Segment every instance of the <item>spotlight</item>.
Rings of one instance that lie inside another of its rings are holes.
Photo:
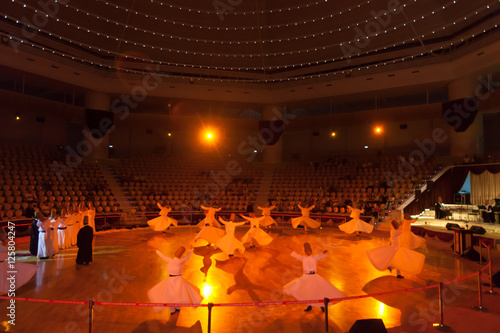
[[[15,118],[16,120],[20,120],[21,118],[20,119],[20,114],[16,112]]]
[[[213,134],[211,132],[207,132],[206,134],[206,138],[210,140],[213,138]]]
[[[334,131],[332,131],[331,134],[332,137],[335,137],[336,136],[336,132]]]
[[[171,132],[168,132],[167,134],[169,137],[172,136]]]
[[[376,128],[375,126],[374,132],[377,134],[381,134],[383,132],[383,128],[379,126],[377,126]]]

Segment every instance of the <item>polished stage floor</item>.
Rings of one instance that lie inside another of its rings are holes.
[[[372,267],[366,256],[367,249],[387,244],[389,232],[379,230],[359,237],[342,234],[337,227],[326,227],[304,233],[303,229],[281,228],[272,229],[273,242],[267,246],[252,248],[231,258],[209,246],[196,247],[190,260],[184,264],[184,278],[198,286],[205,297],[203,303],[231,303],[294,300],[282,294],[282,286],[301,274],[301,263],[290,257],[289,245],[301,252],[303,242],[311,242],[314,254],[327,249],[329,255],[318,263],[318,273],[332,283],[347,296],[363,295],[433,285],[439,282],[469,275],[482,267],[477,262],[454,255],[449,244],[438,240],[428,240],[428,249],[418,250],[426,254],[425,267],[419,275],[398,279],[388,271],[381,272]],[[163,233],[144,228],[98,233],[95,238],[94,262],[89,265],[75,265],[76,249],[63,250],[52,259],[40,261],[33,257],[17,256],[18,260],[38,265],[37,275],[27,284],[17,290],[17,297],[59,300],[122,302],[148,303],[147,291],[168,275],[164,272],[168,264],[153,252],[157,249],[170,257],[180,245],[188,246],[198,231],[197,227],[178,227]],[[357,319],[381,318],[389,332],[433,332],[432,323],[440,321],[437,306],[437,288],[431,288],[413,292],[404,292],[339,302],[329,307],[329,332],[347,332]],[[305,305],[214,307],[212,311],[212,332],[325,332],[324,315],[318,307],[304,313]],[[208,308],[185,308],[171,316],[168,310],[156,314],[152,307],[132,306],[95,306],[94,332],[140,333],[145,332],[208,332]],[[477,312],[471,307],[478,304],[477,276],[445,287],[444,294],[445,313],[443,322],[455,332],[497,332],[500,321],[500,296],[483,295],[483,306],[488,308],[489,312]],[[10,332],[64,333],[88,332],[88,311],[86,306],[18,301],[16,305],[16,326],[9,326],[5,315],[1,320],[4,330]],[[500,259],[497,251],[493,251],[494,262],[493,271],[498,271]],[[28,243],[17,244],[17,252],[27,253]],[[240,238],[249,227],[240,227],[235,234]],[[8,301],[0,300],[0,307],[5,313]],[[488,280],[484,273],[483,282]]]

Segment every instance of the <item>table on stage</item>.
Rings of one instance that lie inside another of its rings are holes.
[[[477,205],[459,204],[442,204],[442,210],[446,213],[446,217],[453,220],[462,221],[481,221],[481,213]]]

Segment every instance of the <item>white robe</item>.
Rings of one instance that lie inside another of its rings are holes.
[[[61,217],[60,216],[57,220],[58,224],[57,223],[58,244],[58,248],[61,249],[66,249],[71,247],[71,238],[69,232],[69,230],[65,223],[65,219]]]
[[[52,257],[57,253],[53,245],[53,241],[51,235],[50,224],[49,220],[46,220],[37,222],[39,233],[37,257],[40,258]]]
[[[269,225],[276,224],[277,226],[277,222],[271,217],[271,215],[270,211],[276,207],[274,206],[270,207],[258,207],[258,209],[262,210],[263,219],[260,221],[260,225],[264,227],[271,226]]]
[[[214,244],[219,248],[225,253],[232,256],[237,248],[242,254],[245,250],[245,248],[241,242],[237,239],[234,234],[235,232],[235,228],[238,226],[244,225],[246,222],[235,223],[230,221],[225,222],[221,219],[220,221],[225,225],[226,234]]]
[[[291,218],[293,228],[297,228],[299,225],[303,225],[305,227],[317,228],[321,226],[321,223],[317,221],[310,218],[309,215],[309,211],[315,207],[314,205],[311,206],[307,208],[301,207],[299,204],[299,209],[300,207],[302,216],[295,218]]]
[[[403,272],[414,275],[420,273],[423,267],[425,259],[425,255],[407,248],[400,246],[399,239],[402,232],[401,228],[391,230],[391,239],[392,245],[374,248],[367,251],[367,256],[369,260],[376,269],[382,271],[386,270],[391,267]]]
[[[282,288],[285,295],[290,295],[299,300],[320,300],[326,298],[339,298],[344,297],[344,294],[340,291],[328,281],[316,273],[316,262],[327,255],[323,253],[313,256],[303,256],[296,253],[292,252],[291,256],[298,260],[302,261],[303,265],[303,274],[302,276],[291,281]],[[310,305],[317,306],[324,306],[324,303],[316,303]]]
[[[351,211],[350,217],[352,218],[350,221],[339,226],[339,229],[344,232],[349,234],[353,233],[357,231],[363,232],[370,233],[373,231],[373,227],[371,224],[367,223],[360,219],[360,215],[365,211],[363,210],[356,209],[351,207],[352,213]]]
[[[188,260],[191,254],[191,250],[183,259],[175,258],[170,258],[164,255],[160,252],[156,251],[157,254],[168,263],[167,272],[170,276],[156,285],[148,291],[148,295],[152,303],[179,303],[200,304],[203,299],[198,288],[187,281],[181,276],[182,272],[182,264]],[[167,308],[165,307],[154,307],[155,312],[159,312]],[[174,312],[172,308],[170,312]]]
[[[150,227],[155,231],[161,231],[165,230],[171,226],[171,225],[178,226],[178,222],[174,219],[167,216],[168,214],[171,210],[171,208],[162,207],[160,212],[160,216],[150,220],[147,222]]]
[[[254,239],[260,245],[267,245],[274,239],[270,236],[263,230],[259,227],[259,223],[264,217],[255,218],[247,217],[242,215],[242,217],[249,221],[251,225],[247,233],[242,237],[241,242],[244,244],[251,241]]]
[[[411,230],[411,220],[401,219],[402,224],[401,226],[402,232],[399,241],[400,246],[405,248],[414,249],[420,247],[424,248],[426,247],[426,243],[425,239],[414,234]]]

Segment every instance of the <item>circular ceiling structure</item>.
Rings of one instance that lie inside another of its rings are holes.
[[[429,58],[433,61],[454,52],[473,41],[487,38],[496,33],[500,6],[499,0],[373,0],[337,1],[329,0],[307,1],[302,0],[270,1],[216,0],[212,1],[176,0],[123,0],[3,0],[0,12],[0,33],[14,48],[62,62],[99,71],[102,75],[139,74],[155,73],[166,80],[209,81],[225,84],[237,83],[258,85],[309,80],[327,80],[338,74],[345,76],[355,72],[368,73],[381,67],[404,63],[411,65],[415,61]]]

